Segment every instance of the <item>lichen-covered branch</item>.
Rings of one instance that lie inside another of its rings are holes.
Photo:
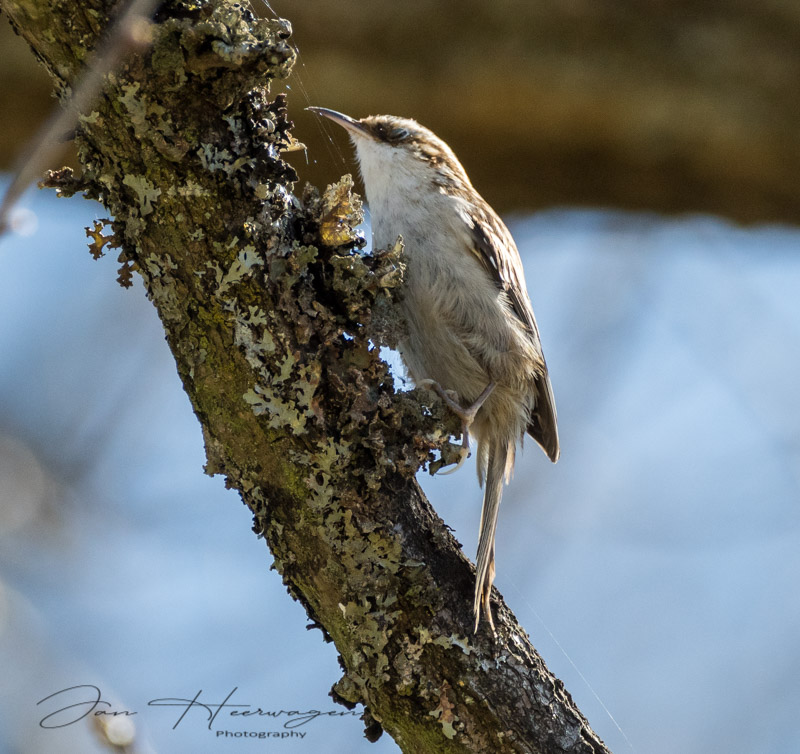
[[[170,0],[159,7],[150,50],[128,57],[109,79],[101,97],[81,118],[77,136],[83,174],[52,173],[47,183],[65,194],[81,191],[105,204],[112,217],[109,234],[98,226],[90,230],[95,255],[110,246],[120,249],[122,283],[138,272],[161,319],[183,383],[205,435],[208,474],[222,473],[254,513],[254,531],[266,538],[286,586],[339,651],[344,674],[331,693],[345,705],[364,704],[368,736],[386,729],[406,752],[606,752],[558,680],[551,675],[498,595],[498,636],[471,634],[472,567],[416,486],[414,473],[438,451],[447,454],[454,422],[430,393],[397,394],[376,346],[393,338],[392,302],[402,289],[402,246],[367,256],[355,228],[361,208],[347,177],[321,195],[312,188],[293,196],[294,172],[280,157],[291,141],[284,100],[268,98],[268,80],[287,74],[294,60],[287,22],[256,20],[243,6],[224,0]],[[112,8],[101,0],[0,0],[3,9],[52,74],[59,94],[65,98],[107,23]]]

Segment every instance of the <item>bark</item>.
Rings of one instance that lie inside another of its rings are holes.
[[[355,228],[361,207],[347,176],[323,194],[308,188],[299,199],[291,193],[296,174],[280,157],[291,142],[283,99],[268,99],[268,80],[288,74],[294,58],[286,22],[256,20],[243,6],[223,0],[173,0],[159,7],[150,49],[127,58],[111,76],[91,111],[82,113],[76,138],[83,171],[78,179],[65,170],[51,175],[48,183],[66,194],[80,191],[102,202],[113,217],[107,237],[97,225],[91,249],[97,255],[109,246],[121,249],[121,283],[137,272],[159,314],[182,381],[205,435],[208,474],[223,474],[253,512],[255,533],[266,538],[289,593],[304,605],[313,623],[336,645],[344,672],[331,694],[344,705],[363,704],[370,738],[386,729],[406,752],[606,752],[559,680],[551,674],[496,591],[497,637],[470,634],[474,570],[413,479],[419,466],[451,451],[447,438],[456,427],[439,402],[426,393],[397,394],[375,344],[392,342],[401,326],[393,320],[392,302],[402,289],[402,247],[367,256]],[[3,10],[49,70],[62,100],[84,68],[108,21],[110,6],[102,0],[0,0]]]

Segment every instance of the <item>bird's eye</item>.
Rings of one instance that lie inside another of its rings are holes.
[[[409,132],[406,128],[402,127],[396,127],[391,130],[390,138],[394,141],[399,141],[405,139],[409,136]]]

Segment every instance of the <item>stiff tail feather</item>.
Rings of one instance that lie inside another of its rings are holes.
[[[476,584],[474,600],[475,632],[477,632],[482,612],[494,632],[494,626],[490,604],[490,596],[495,573],[494,560],[495,551],[494,544],[497,520],[503,489],[508,473],[509,462],[513,463],[513,445],[509,446],[508,442],[495,442],[489,446],[486,462],[484,494],[481,515],[477,562]]]

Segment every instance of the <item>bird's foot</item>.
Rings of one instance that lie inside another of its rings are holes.
[[[417,387],[435,391],[450,409],[454,413],[462,420],[462,437],[461,450],[459,454],[459,460],[453,468],[443,472],[438,472],[438,475],[449,475],[459,470],[470,454],[470,435],[469,431],[477,413],[495,388],[495,382],[490,382],[477,399],[467,408],[462,407],[458,401],[458,396],[456,392],[451,390],[445,390],[437,381],[430,379],[426,379],[418,382]]]

